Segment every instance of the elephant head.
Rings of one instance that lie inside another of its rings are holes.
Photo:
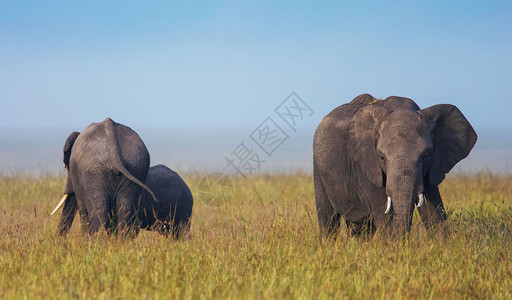
[[[63,162],[67,171],[68,175],[63,197],[54,209],[51,214],[52,215],[58,211],[65,204],[64,212],[61,217],[61,223],[59,226],[59,230],[60,234],[66,234],[70,227],[72,223],[75,216],[76,208],[76,201],[71,180],[69,173],[69,167],[71,152],[74,144],[80,133],[75,131],[70,134],[67,139],[64,145],[63,150]]]
[[[67,139],[64,145],[63,150],[63,162],[65,166],[65,168],[69,173],[69,165],[72,148],[74,144],[80,133],[75,131],[70,134]],[[65,194],[69,194],[73,192],[72,184],[71,183],[69,175],[68,177],[65,190]]]
[[[51,214],[52,215],[57,212],[65,203],[67,199],[69,204],[74,202],[74,194],[71,179],[69,175],[69,165],[71,153],[74,144],[80,133],[75,131],[70,134],[67,139],[64,145],[63,150],[63,162],[68,173],[68,175],[63,197],[54,209]],[[70,213],[63,214],[63,219],[67,218],[72,220],[75,214],[75,210],[72,208]],[[65,228],[60,231],[67,231],[68,228]],[[72,199],[68,200],[70,194]]]
[[[437,187],[456,163],[466,157],[476,142],[477,136],[473,128],[458,108],[452,105],[444,104],[437,105],[421,110],[411,99],[398,97],[389,97],[384,101],[380,101],[362,108],[355,114],[351,122],[349,152],[350,157],[358,164],[368,180],[374,185],[385,189],[387,197],[386,213],[391,214],[394,233],[402,234],[410,228],[415,203],[420,207],[423,203],[423,194],[429,191],[428,187]]]

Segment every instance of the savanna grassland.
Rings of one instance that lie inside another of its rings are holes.
[[[191,239],[175,241],[144,230],[133,241],[99,235],[91,238],[80,233],[79,219],[75,220],[71,233],[66,239],[55,235],[59,216],[49,214],[62,195],[65,179],[62,175],[34,178],[22,176],[0,176],[0,299],[65,298],[113,299],[210,298],[306,298],[395,299],[423,298],[440,299],[483,298],[512,299],[512,175],[451,175],[440,186],[448,214],[450,235],[443,239],[436,234],[428,234],[420,223],[416,212],[411,232],[405,240],[394,242],[381,238],[349,237],[343,228],[336,240],[320,240],[317,226],[312,175],[299,173],[292,175],[261,175],[250,178],[246,183],[235,178],[233,195],[229,201],[220,207],[209,207],[199,200],[198,189],[201,174],[189,174],[184,177],[195,197]]]

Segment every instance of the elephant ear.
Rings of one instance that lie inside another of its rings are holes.
[[[71,152],[73,146],[76,140],[80,133],[75,131],[69,135],[64,145],[63,150],[63,160],[66,169],[69,169],[69,164]]]
[[[477,134],[462,113],[456,106],[447,104],[440,104],[421,110],[422,116],[432,121],[433,156],[433,160],[429,173],[429,186],[438,186],[444,179],[446,174],[461,160],[468,156],[470,152],[477,140]]]
[[[351,159],[359,165],[366,176],[373,184],[380,187],[383,186],[383,173],[379,165],[379,159],[377,154],[376,145],[380,125],[384,119],[389,113],[388,109],[373,105],[369,105],[360,109],[354,116],[351,122],[350,127],[348,151]]]

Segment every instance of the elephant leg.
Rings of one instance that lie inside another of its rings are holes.
[[[171,205],[171,210],[170,214],[166,217],[167,224],[169,224],[172,226],[165,226],[168,228],[175,239],[179,239],[183,237],[188,235],[190,230],[190,216],[184,213],[185,208],[179,208],[178,205]]]
[[[66,235],[69,231],[71,227],[75,217],[77,209],[77,202],[76,197],[74,193],[70,193],[68,197],[66,202],[65,202],[58,227],[58,231],[59,235]]]
[[[159,234],[164,235],[167,237],[171,236],[174,239],[179,239],[180,236],[185,226],[185,224],[181,224],[177,222],[176,221],[173,217],[168,217],[163,219],[164,220],[158,219],[155,223],[153,228],[159,233]]]
[[[151,201],[148,197],[152,197],[147,192],[143,191],[141,196],[137,201],[137,209],[138,207],[137,213],[139,221],[139,226],[144,229],[149,230],[153,230],[153,229],[158,221],[158,219],[156,219]]]
[[[116,205],[117,209],[116,213],[118,222],[117,223],[117,232],[124,236],[134,237],[138,235],[139,229],[139,225],[136,212],[137,212],[136,204],[138,203],[141,196],[141,188],[133,182],[129,181],[125,181],[122,185],[121,191],[117,193]]]
[[[111,211],[112,208],[108,205],[110,202],[110,197],[105,193],[101,195],[96,195],[89,201],[87,207],[88,223],[88,229],[90,234],[93,234],[97,232],[102,228],[108,231],[112,216]]]
[[[437,227],[443,223],[447,219],[445,211],[439,191],[437,186],[433,187],[425,186],[425,203],[418,210],[420,214],[422,222],[427,230]],[[443,230],[446,231],[446,229]]]
[[[376,234],[380,235],[389,236],[392,231],[392,219],[393,221],[392,213],[385,214],[387,200],[386,202],[387,195],[386,197],[385,189],[377,187],[371,187],[365,196],[370,199],[371,207],[371,214],[369,219],[372,220],[374,228]]]
[[[172,224],[172,228],[171,226],[166,226],[171,230],[169,230],[172,235],[174,239],[179,239],[188,235],[189,235],[190,229],[190,223],[189,221],[184,219],[185,218],[180,218],[176,219],[171,219],[171,222],[168,224]]]
[[[392,219],[391,214],[377,213],[372,216],[373,218],[373,222],[375,229],[376,234],[385,235],[390,235],[392,231],[392,225],[391,227]]]
[[[89,219],[87,211],[85,208],[80,208],[79,206],[79,213],[81,225],[81,229],[83,233],[89,232]]]
[[[349,229],[351,235],[354,236],[360,236],[363,234],[371,235],[374,233],[375,229],[373,222],[370,220],[363,220],[361,221],[354,222],[348,221],[346,221],[347,228]]]
[[[86,231],[91,235],[97,232],[101,229],[107,229],[110,221],[111,210],[110,199],[108,188],[105,183],[108,182],[104,175],[96,170],[92,169],[85,172],[76,171],[73,185],[77,199],[79,212],[82,225],[82,230]]]
[[[323,184],[321,180],[320,175],[315,172],[314,177],[315,200],[316,204],[318,219],[319,227],[321,234],[329,236],[336,236],[337,230],[339,229],[341,220],[341,215],[335,209],[330,202],[324,188]]]

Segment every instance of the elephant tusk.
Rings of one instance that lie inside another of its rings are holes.
[[[390,196],[387,197],[387,202],[386,207],[385,214],[388,214],[390,212],[392,205],[392,201]]]
[[[63,205],[69,194],[64,194],[63,198],[60,201],[54,209],[51,214],[52,215],[57,211],[59,210],[62,205]]]
[[[424,197],[423,193],[420,193],[419,196],[419,201],[417,205],[418,208],[422,206],[424,203]]]

